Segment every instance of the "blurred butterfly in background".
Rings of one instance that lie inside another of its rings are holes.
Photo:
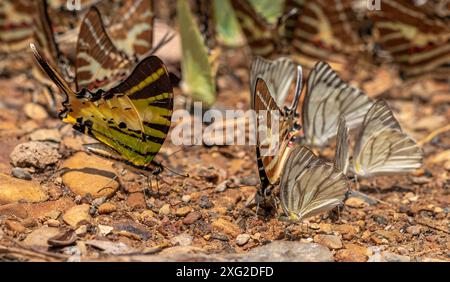
[[[421,149],[414,140],[404,133],[389,107],[385,101],[381,100],[375,102],[366,114],[357,134],[355,146],[353,152],[353,159],[351,168],[349,165],[349,157],[348,130],[344,119],[341,119],[339,131],[337,138],[336,160],[337,166],[345,172],[349,169],[358,177],[363,178],[394,173],[404,173],[414,171],[422,166],[423,158],[423,153]]]
[[[450,75],[450,19],[432,14],[428,13],[426,7],[416,6],[411,1],[403,0],[399,1],[387,0],[383,2],[383,10],[369,13],[369,17],[373,22],[373,33],[375,42],[384,50],[386,50],[392,58],[393,63],[398,66],[401,76],[405,79],[411,79],[413,80],[426,75],[430,75],[434,78],[447,80]]]
[[[290,53],[296,62],[308,69],[312,68],[318,61],[326,61],[334,64],[333,67],[337,67],[348,60],[353,58],[364,50],[364,44],[358,32],[361,28],[362,21],[358,18],[354,0],[286,0],[284,13],[287,14],[292,10],[298,11],[291,16],[287,17],[284,31],[287,45]]]
[[[295,221],[302,220],[309,217],[317,215],[323,212],[328,211],[342,204],[349,190],[349,184],[343,172],[337,169],[331,164],[327,163],[319,158],[306,147],[302,146],[296,146],[290,153],[283,171],[280,184],[280,195],[281,205],[286,215],[290,220]]]
[[[98,140],[100,143],[87,146],[89,150],[102,156],[117,160],[144,171],[161,171],[162,167],[153,160],[159,151],[165,140],[171,124],[171,118],[173,110],[173,93],[167,69],[159,58],[152,56],[143,59],[123,81],[118,81],[114,87],[98,89],[95,93],[84,88],[78,92],[73,91],[68,84],[56,70],[46,60],[35,46],[31,45],[35,57],[38,63],[65,95],[67,99],[63,102],[64,110],[59,114],[63,121],[72,124],[75,129]]]
[[[241,27],[243,33],[251,50],[252,55],[270,59],[278,55],[282,54],[282,40],[281,35],[278,30],[278,26],[270,24],[266,19],[255,10],[255,8],[250,1],[244,0],[231,0],[232,7],[234,8],[236,16]]]
[[[189,5],[189,1],[183,0],[178,0],[177,5],[178,17],[182,46],[182,51],[183,57],[181,66],[182,70],[182,82],[181,86],[183,93],[188,95],[192,101],[198,101],[203,102],[203,106],[208,108],[214,105],[216,98],[216,88],[217,58],[218,54],[208,49],[207,43],[211,41],[203,37]],[[208,4],[212,6],[213,2]]]
[[[361,24],[354,8],[354,1],[350,0],[315,1],[307,0],[285,0],[283,11],[276,24],[271,24],[261,15],[257,12],[254,5],[248,0],[231,0],[237,17],[247,41],[253,55],[271,59],[277,56],[289,54],[294,60],[308,70],[314,66],[317,61],[326,61],[338,66],[342,64],[364,50],[364,43],[358,33]]]
[[[33,24],[34,2],[27,0],[2,0],[0,3],[0,53],[13,53],[25,50],[28,46],[32,39],[34,29]]]

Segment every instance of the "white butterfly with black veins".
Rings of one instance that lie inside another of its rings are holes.
[[[301,220],[316,215],[325,211],[330,210],[339,205],[344,201],[346,194],[349,190],[349,186],[345,175],[331,164],[325,162],[311,152],[308,148],[297,146],[291,153],[288,159],[281,178],[280,187],[280,198],[283,210],[290,220]]]
[[[414,171],[422,166],[423,158],[423,153],[421,149],[414,140],[404,133],[389,107],[385,101],[381,100],[375,103],[369,110],[366,115],[357,135],[355,147],[353,153],[352,169],[355,175],[362,178],[393,173],[401,173]],[[346,131],[345,126],[345,122],[342,122],[338,137],[338,142],[336,155],[337,163],[342,164],[348,163],[348,144],[347,139],[344,135]]]
[[[312,70],[308,78],[307,89],[302,107],[302,125],[304,133],[304,143],[313,146],[322,146],[326,145],[330,138],[336,136],[340,117],[344,117],[350,129],[359,125],[363,119],[364,115],[371,106],[372,102],[364,92],[345,83],[327,63],[323,62],[318,62]]]

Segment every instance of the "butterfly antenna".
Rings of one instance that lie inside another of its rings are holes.
[[[297,80],[296,84],[294,100],[291,107],[290,111],[292,112],[296,112],[300,100],[301,92],[302,94],[303,82],[303,71],[301,65],[297,65]]]
[[[160,49],[166,45],[171,41],[174,39],[175,35],[176,34],[169,31],[167,32],[166,32],[162,39],[158,42],[156,46],[151,49],[148,53],[148,55],[152,55],[154,54]]]
[[[187,173],[181,173],[176,171],[172,169],[167,166],[164,165],[162,161],[161,160],[160,164],[163,168],[168,170],[176,175],[183,177],[189,178],[191,176]],[[174,152],[173,152],[166,157],[166,159],[168,159],[173,156],[183,151],[184,151],[189,148],[193,147],[195,145],[187,145],[189,146],[184,146],[184,147]]]

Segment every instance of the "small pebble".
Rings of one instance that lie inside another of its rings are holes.
[[[188,225],[192,224],[201,218],[201,214],[198,212],[192,211],[194,212],[190,212],[183,220],[183,224]]]
[[[406,231],[410,234],[414,236],[420,235],[420,234],[422,231],[422,226],[418,225],[415,225],[407,227]]]
[[[341,249],[343,246],[341,239],[337,236],[331,235],[317,234],[319,235],[314,236],[314,242],[325,246],[329,248],[330,249]]]
[[[24,180],[31,180],[32,178],[31,174],[25,170],[21,168],[16,167],[12,169],[12,175],[16,178]]]
[[[98,213],[101,214],[109,214],[114,212],[118,210],[117,209],[116,205],[115,205],[111,203],[105,203],[101,205],[100,205],[98,209]]]
[[[362,199],[354,197],[350,197],[345,203],[345,205],[354,208],[363,208],[369,206],[369,204],[367,203]]]
[[[80,227],[76,229],[75,233],[77,234],[75,235],[81,236],[86,234],[88,230],[87,225],[84,225],[80,226]]]
[[[102,225],[98,225],[99,234],[103,236],[106,236],[112,232],[114,228],[110,226]]]
[[[183,195],[182,197],[182,201],[186,203],[190,202],[191,200],[191,196],[189,195]]]
[[[49,227],[58,227],[60,226],[60,222],[57,220],[53,219],[49,219],[46,223]]]
[[[191,210],[191,208],[189,207],[180,207],[182,208],[178,208],[175,213],[177,215],[175,216],[183,217],[189,214]]]
[[[236,237],[236,243],[238,246],[242,246],[248,243],[251,237],[249,234],[241,234]]]
[[[164,215],[169,215],[171,211],[170,206],[169,204],[164,204],[166,205],[163,205],[159,211],[159,214]]]

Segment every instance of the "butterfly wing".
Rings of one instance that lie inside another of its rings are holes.
[[[338,128],[337,138],[336,145],[335,162],[335,166],[338,170],[344,172],[342,173],[347,174],[348,169],[349,165],[349,150],[348,129],[346,123],[345,118],[341,117],[340,120]]]
[[[85,89],[78,93],[74,93],[58,72],[53,67],[47,63],[40,53],[34,48],[34,54],[40,65],[49,76],[68,97],[64,103],[65,111],[61,114],[63,121],[73,125],[74,129],[91,136],[114,150],[125,160],[134,166],[143,167],[148,165],[159,151],[165,140],[170,127],[173,108],[173,93],[168,72],[161,60],[154,56],[147,57],[139,63],[131,74],[122,82],[112,89],[95,93],[91,93]]]
[[[33,24],[34,2],[27,0],[4,0],[0,2],[0,53],[18,52],[25,49],[26,49],[32,38],[34,29]]]
[[[447,79],[450,74],[450,25],[449,20],[430,15],[421,7],[417,7],[410,1],[398,1],[388,0],[383,2],[383,10],[369,13],[369,16],[374,23],[374,34],[375,42],[390,54],[395,64],[399,66],[402,76],[407,79],[413,79],[426,74],[432,74],[434,77]]]
[[[178,13],[183,53],[182,68],[182,72],[183,80],[182,84],[183,92],[192,96],[193,99],[197,101],[202,101],[207,107],[211,107],[215,103],[216,95],[216,83],[215,72],[212,66],[205,41],[200,32],[190,9],[188,1],[182,0],[178,0]]]
[[[296,75],[296,67],[293,61],[285,57],[280,58],[274,61],[267,60],[257,56],[252,62],[250,74],[250,93],[253,93],[256,86],[256,81],[258,77],[262,77],[266,82],[270,92],[273,96],[279,108],[283,108],[292,83]]]
[[[231,3],[236,13],[236,16],[253,55],[265,58],[273,57],[277,53],[279,48],[275,38],[276,38],[276,33],[267,21],[260,15],[256,11],[252,5],[248,0],[231,0]]]
[[[259,78],[256,83],[256,87],[254,93],[254,109],[256,113],[257,146],[256,146],[259,170],[262,183],[267,183],[274,184],[278,183],[279,177],[285,161],[287,152],[289,149],[289,133],[291,129],[291,125],[283,118],[283,114],[278,107],[270,92],[269,88],[263,79]]]
[[[323,146],[327,143],[329,139],[336,135],[340,116],[344,117],[349,128],[357,126],[362,120],[365,114],[372,104],[372,103],[366,94],[358,89],[352,87],[340,79],[327,63],[323,62],[318,62],[311,72],[308,79],[307,88],[302,108],[302,125],[304,129],[305,140],[307,144],[315,146]]]
[[[124,1],[124,5],[111,17],[108,32],[112,40],[118,49],[126,53],[129,58],[139,58],[149,53],[153,46],[154,6],[152,0],[137,0],[133,1]]]
[[[361,49],[362,43],[356,31],[358,27],[358,21],[352,9],[352,0],[319,0],[315,1],[301,0],[287,0],[285,6],[285,13],[288,14],[295,9],[297,12],[286,20],[285,27],[285,37],[291,52],[294,56],[295,60],[305,67],[309,68],[313,67],[316,62],[322,60],[337,63],[343,63],[346,55],[352,55]]]
[[[358,136],[355,147],[353,161],[354,170],[357,175],[361,177],[367,177],[382,174],[397,172],[407,172],[412,171],[421,167],[423,159],[423,153],[414,140],[413,140],[404,133],[385,101],[381,100],[373,105],[367,113]]]
[[[77,46],[76,63],[76,76],[77,90],[79,91],[84,88],[91,92],[95,92],[101,89],[109,89],[115,85],[121,80],[125,78],[132,66],[132,62],[122,53],[116,47],[110,39],[104,27],[100,13],[96,7],[92,7],[86,15],[81,25]]]
[[[342,203],[349,188],[345,175],[330,164],[325,163],[305,147],[295,147],[289,156],[280,183],[280,198],[284,212],[293,220],[301,220],[331,209]]]

